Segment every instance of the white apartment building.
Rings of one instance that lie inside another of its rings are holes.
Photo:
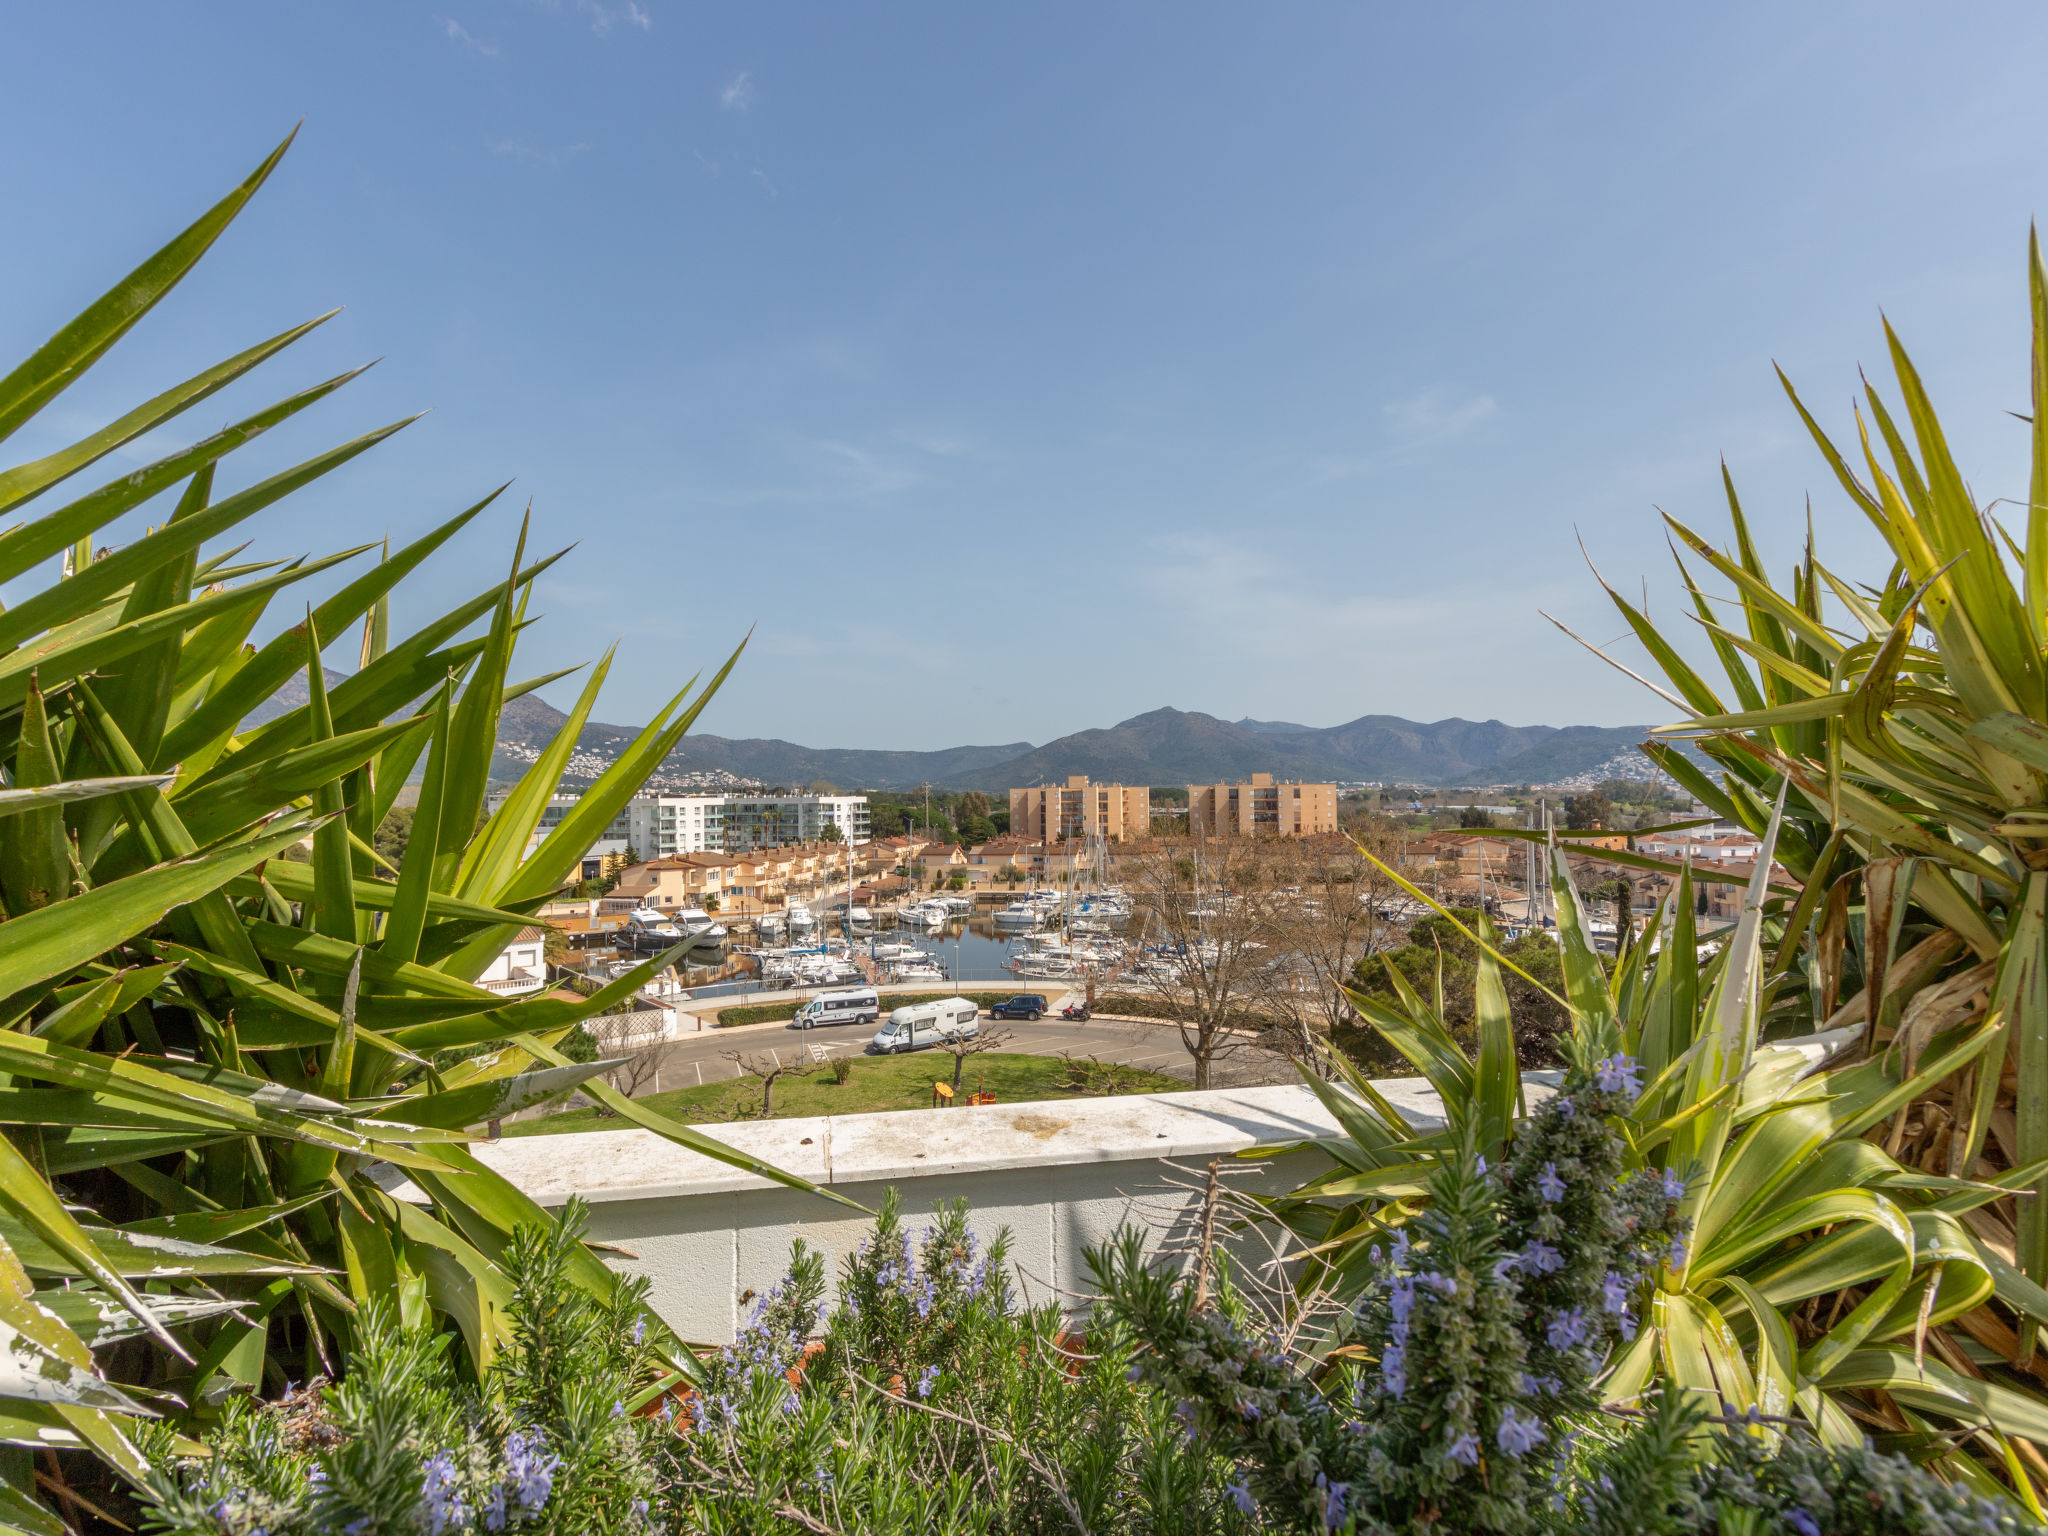
[[[827,826],[836,827],[841,841],[851,844],[864,843],[871,838],[867,797],[852,795],[752,795],[730,794],[723,797],[724,852],[744,852],[759,848],[821,841]]]
[[[842,841],[861,844],[869,839],[869,812],[866,797],[845,795],[676,794],[646,793],[635,797],[602,832],[592,855],[631,847],[642,860],[703,852],[746,852],[759,848],[819,841],[827,825],[836,826]],[[580,797],[557,793],[544,809],[530,847],[553,831]],[[489,807],[494,814],[507,795],[501,791],[490,796]]]

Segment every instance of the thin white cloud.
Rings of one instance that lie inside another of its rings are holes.
[[[577,0],[577,12],[590,17],[593,32],[604,37],[617,25],[622,24],[638,28],[644,32],[652,32],[652,19],[648,11],[635,0],[625,0],[624,5],[609,5],[600,0]]]
[[[755,92],[750,72],[743,70],[730,81],[719,93],[719,101],[722,109],[732,111],[745,111],[752,105]]]
[[[1383,420],[1403,445],[1412,448],[1432,447],[1455,441],[1497,414],[1497,404],[1490,395],[1479,394],[1461,400],[1443,386],[1431,386],[1404,400],[1390,402],[1382,408]]]
[[[458,21],[451,18],[441,18],[443,29],[447,38],[459,46],[484,56],[494,58],[499,56],[500,51],[497,45],[477,37]]]
[[[579,142],[555,148],[545,148],[522,141],[508,139],[493,143],[490,147],[492,153],[500,157],[514,159],[524,164],[552,166],[562,164],[589,150],[591,146],[586,142]]]
[[[1319,484],[1371,477],[1397,465],[1411,464],[1464,437],[1499,414],[1498,404],[1490,394],[1462,396],[1443,386],[1430,386],[1402,399],[1387,402],[1381,408],[1383,446],[1367,452],[1340,452],[1313,456],[1306,460],[1312,483]]]

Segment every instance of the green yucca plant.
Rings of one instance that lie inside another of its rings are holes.
[[[502,705],[562,674],[516,682],[509,669],[534,579],[560,556],[528,558],[523,526],[503,578],[405,637],[390,634],[391,591],[493,503],[496,491],[403,548],[383,553],[267,642],[250,641],[278,594],[373,549],[250,564],[214,547],[246,521],[404,427],[401,420],[231,491],[229,454],[340,389],[354,373],[326,380],[79,495],[60,486],[288,348],[320,320],[268,339],[154,397],[79,443],[0,472],[0,512],[23,511],[0,536],[0,582],[62,556],[65,574],[0,613],[0,1324],[13,1344],[0,1380],[0,1442],[43,1449],[87,1446],[133,1482],[146,1471],[124,1416],[206,1417],[225,1395],[337,1361],[367,1298],[394,1299],[408,1326],[439,1314],[459,1329],[469,1373],[480,1377],[505,1339],[503,1253],[515,1228],[546,1215],[467,1152],[468,1127],[580,1086],[636,1123],[713,1156],[786,1178],[620,1096],[556,1049],[577,1022],[627,996],[674,956],[657,956],[589,998],[505,1000],[475,980],[681,736],[738,659],[682,689],[533,852],[527,845],[603,683],[610,656],[595,666],[565,725],[487,822],[481,816]],[[98,359],[187,273],[275,168],[283,145],[244,182],[0,381],[0,440],[19,430]],[[60,1530],[33,1496],[23,1459],[0,1456],[0,1529]],[[422,785],[410,841],[396,867],[374,852],[371,835],[414,775]],[[95,549],[95,536],[121,515],[161,505],[161,521],[119,549]],[[359,667],[329,688],[319,653],[360,624]],[[394,1201],[370,1175],[387,1164],[404,1171],[428,1204]],[[612,1274],[580,1245],[571,1266],[578,1283],[609,1296]],[[250,727],[251,712],[302,677],[307,701]],[[457,1046],[488,1048],[438,1072],[433,1054]]]
[[[1665,677],[1657,691],[1687,717],[1664,734],[1692,736],[1724,772],[1709,778],[1663,743],[1645,749],[1719,814],[1758,828],[1773,797],[1785,796],[1784,860],[1804,890],[1776,924],[1781,1010],[1823,1023],[1865,1020],[1870,1048],[1912,1065],[1941,1031],[1978,1022],[1992,1034],[1976,1063],[1895,1112],[1876,1134],[1893,1157],[1930,1175],[1997,1177],[2027,1190],[1966,1213],[1973,1235],[2037,1285],[2048,1285],[2048,656],[2048,281],[2036,237],[2029,242],[2031,480],[2008,525],[1975,500],[1900,337],[1884,333],[1903,409],[1898,417],[1867,383],[1854,456],[1839,450],[1785,379],[1787,393],[1836,480],[1885,541],[1893,563],[1878,583],[1856,583],[1821,563],[1811,537],[1783,587],[1771,580],[1729,475],[1723,474],[1735,545],[1726,551],[1673,519],[1680,577],[1719,662],[1719,679],[1693,668],[1644,610],[1609,592]],[[2039,1381],[2041,1311],[1984,1306],[1956,1320],[1985,1379]],[[1686,562],[1693,555],[1733,588],[1724,619]],[[2029,1451],[2029,1469],[2048,1483],[2048,1459]]]
[[[2011,1195],[2001,1184],[1928,1174],[1865,1138],[1904,1107],[1965,1071],[1999,1040],[1996,1023],[1970,1022],[1937,1033],[1912,1068],[1885,1054],[1814,1072],[1814,1052],[1763,1040],[1772,982],[1765,955],[1771,845],[1783,818],[1767,810],[1765,848],[1735,932],[1709,957],[1694,931],[1691,872],[1682,870],[1672,899],[1609,970],[1599,962],[1560,848],[1550,850],[1574,1062],[1638,1086],[1622,1126],[1635,1164],[1667,1175],[1692,1234],[1653,1275],[1649,1309],[1634,1343],[1608,1360],[1598,1385],[1609,1402],[1630,1402],[1661,1380],[1718,1399],[1733,1412],[1804,1419],[1824,1441],[1853,1446],[1871,1429],[1984,1493],[2015,1491],[2037,1517],[2036,1486],[2014,1445],[2048,1437],[2048,1397],[2016,1380],[1991,1380],[1948,1330],[1996,1302],[2014,1316],[2048,1319],[2048,1295],[1969,1227],[1968,1213]],[[1438,1090],[1450,1124],[1437,1133],[1413,1123],[1341,1058],[1335,1085],[1305,1073],[1343,1131],[1317,1142],[1335,1165],[1271,1206],[1327,1263],[1311,1280],[1346,1292],[1367,1278],[1371,1245],[1415,1212],[1433,1167],[1468,1143],[1497,1160],[1513,1140],[1520,1085],[1498,950],[1481,931],[1477,1059],[1461,1049],[1439,1009],[1403,987],[1399,1011],[1358,993],[1360,1011]]]
[[[1687,874],[1631,852],[1601,854],[1682,877],[1654,965],[1640,944],[1597,989],[1598,963],[1581,956],[1571,996],[1584,1027],[1607,1013],[1637,1041],[1652,1082],[1643,1107],[1644,1155],[1675,1169],[1690,1150],[1702,1183],[1691,1191],[1700,1242],[1666,1288],[1658,1339],[1614,1367],[1617,1392],[1662,1372],[1738,1403],[1790,1403],[1832,1434],[1858,1424],[1942,1455],[1956,1477],[2002,1477],[2037,1513],[2048,1470],[2040,1330],[2048,1320],[2048,732],[2048,272],[2030,244],[2032,473],[2028,500],[2009,528],[1974,500],[1900,339],[1885,331],[1903,410],[1896,417],[1873,385],[1857,415],[1857,455],[1843,453],[1784,381],[1829,470],[1887,543],[1893,562],[1879,582],[1857,583],[1820,562],[1812,538],[1782,585],[1766,570],[1730,475],[1723,476],[1734,540],[1726,550],[1671,517],[1680,587],[1718,665],[1718,677],[1691,665],[1678,636],[1610,587],[1608,592],[1664,679],[1647,683],[1686,718],[1658,734],[1692,737],[1719,771],[1706,772],[1664,740],[1644,751],[1716,814],[1768,836],[1796,885],[1779,893],[1758,884],[1726,953],[1702,969],[1672,960],[1693,945]],[[1350,1108],[1349,1159],[1293,1218],[1322,1228],[1341,1258],[1347,1227],[1369,1228],[1413,1182],[1385,1113]],[[1808,1078],[1765,1047],[1769,1037],[1853,1029],[1859,1039],[1832,1071]],[[1410,998],[1406,1021],[1382,1008],[1381,1030],[1410,1031],[1410,1059],[1441,1049]],[[1499,1100],[1512,1057],[1472,1079]],[[1435,1071],[1447,1096],[1472,1093],[1454,1065]],[[1738,960],[1753,979],[1730,991]],[[1717,594],[1692,561],[1726,584]]]

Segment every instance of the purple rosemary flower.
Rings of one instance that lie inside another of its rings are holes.
[[[1346,1505],[1350,1483],[1329,1481],[1326,1474],[1318,1472],[1316,1483],[1317,1489],[1323,1493],[1324,1503],[1322,1516],[1325,1529],[1334,1529],[1344,1523]]]
[[[917,1384],[917,1392],[921,1399],[929,1397],[932,1387],[940,1373],[940,1367],[935,1363],[927,1366],[921,1374]]]
[[[1399,1400],[1405,1393],[1405,1347],[1400,1344],[1389,1344],[1383,1352],[1381,1361],[1383,1390],[1390,1396]]]
[[[1634,1059],[1625,1054],[1619,1053],[1597,1064],[1595,1076],[1597,1085],[1604,1093],[1625,1093],[1631,1096],[1639,1095],[1642,1088],[1638,1065]]]
[[[1488,1167],[1486,1157],[1482,1154],[1478,1154],[1476,1161],[1476,1170],[1478,1174],[1483,1177],[1488,1173]]]
[[[1627,1313],[1629,1301],[1628,1286],[1620,1274],[1611,1270],[1605,1274],[1603,1285],[1603,1307],[1607,1313],[1619,1316]]]
[[[1258,1510],[1258,1502],[1248,1488],[1248,1478],[1241,1476],[1237,1481],[1227,1484],[1224,1491],[1240,1512],[1248,1517],[1255,1516]]]
[[[547,1452],[544,1440],[539,1430],[528,1433],[514,1431],[506,1440],[506,1467],[521,1509],[530,1513],[544,1506],[551,1493],[560,1458]],[[721,1404],[730,1418],[730,1405],[721,1398]]]
[[[1512,1405],[1505,1410],[1497,1431],[1497,1442],[1503,1452],[1509,1456],[1518,1458],[1527,1454],[1548,1438],[1540,1422],[1534,1415],[1525,1415]]]
[[[482,1507],[483,1522],[486,1529],[494,1533],[504,1531],[507,1522],[506,1491],[502,1485],[494,1485]]]
[[[1580,1344],[1586,1337],[1587,1328],[1582,1308],[1575,1307],[1557,1312],[1547,1327],[1547,1341],[1553,1349],[1564,1350]]]
[[[1666,1261],[1674,1268],[1681,1268],[1686,1264],[1689,1252],[1687,1237],[1683,1234],[1672,1237]]]
[[[1389,1299],[1390,1313],[1396,1325],[1405,1327],[1411,1317],[1415,1299],[1414,1277],[1405,1274],[1396,1278],[1390,1288]]]
[[[1520,1262],[1539,1275],[1550,1274],[1562,1267],[1563,1260],[1558,1249],[1538,1239],[1532,1238],[1520,1258]]]
[[[452,1456],[445,1450],[437,1453],[426,1462],[421,1488],[422,1514],[429,1536],[438,1536],[452,1525],[461,1525],[466,1513]]]
[[[1538,1181],[1538,1192],[1546,1203],[1557,1203],[1563,1196],[1566,1189],[1565,1183],[1557,1174],[1554,1162],[1546,1162],[1543,1172]]]
[[[1785,1512],[1784,1517],[1786,1523],[1800,1536],[1821,1536],[1821,1528],[1812,1515],[1802,1508],[1794,1508]]]
[[[1450,1445],[1445,1452],[1445,1460],[1467,1466],[1477,1465],[1480,1457],[1480,1445],[1476,1436],[1470,1433],[1459,1435]]]
[[[1668,1200],[1677,1201],[1683,1199],[1687,1191],[1687,1182],[1672,1171],[1666,1170],[1663,1175],[1662,1184],[1663,1193]]]
[[[646,1318],[642,1316],[636,1319],[631,1337],[633,1343],[636,1347],[644,1344],[647,1330]]]

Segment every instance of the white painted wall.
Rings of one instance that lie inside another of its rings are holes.
[[[1077,1298],[1091,1289],[1082,1253],[1133,1222],[1157,1239],[1194,1219],[1198,1196],[1173,1186],[1169,1159],[1191,1166],[1256,1145],[1316,1138],[1337,1128],[1310,1090],[1294,1086],[968,1107],[706,1127],[706,1132],[763,1161],[828,1186],[872,1210],[894,1184],[914,1231],[940,1201],[965,1197],[984,1240],[1007,1223],[1015,1278],[1030,1300]],[[477,1143],[476,1155],[548,1207],[580,1194],[591,1205],[591,1238],[625,1247],[633,1257],[607,1256],[619,1268],[651,1277],[653,1304],[684,1338],[728,1342],[744,1315],[740,1292],[763,1292],[784,1274],[793,1237],[825,1251],[830,1276],[872,1228],[866,1215],[730,1167],[639,1129]],[[1328,1163],[1321,1152],[1299,1151],[1247,1165],[1265,1170],[1238,1186],[1283,1191]],[[1435,1125],[1434,1100],[1418,1079],[1383,1084],[1421,1124]],[[393,1193],[419,1198],[393,1171]]]
[[[1330,1163],[1312,1147],[1248,1162],[1233,1155],[1253,1146],[1306,1142],[1337,1133],[1337,1125],[1310,1089],[1297,1085],[799,1119],[701,1128],[749,1157],[827,1186],[873,1211],[893,1184],[913,1232],[940,1201],[967,1198],[976,1231],[986,1239],[1002,1224],[1011,1227],[1013,1273],[1027,1300],[1078,1304],[1092,1288],[1082,1254],[1128,1224],[1140,1225],[1154,1243],[1186,1228],[1199,1215],[1200,1195],[1185,1185],[1194,1166],[1222,1156],[1234,1167],[1264,1169],[1258,1183],[1238,1178],[1237,1187],[1281,1193]],[[868,1216],[693,1152],[642,1129],[476,1142],[473,1153],[547,1208],[579,1195],[591,1206],[590,1237],[627,1250],[607,1257],[618,1269],[649,1276],[653,1305],[684,1339],[728,1343],[746,1311],[737,1298],[746,1290],[764,1292],[782,1276],[795,1237],[826,1253],[828,1278],[872,1228]],[[1373,1086],[1421,1131],[1442,1127],[1441,1105],[1422,1078],[1378,1079]],[[1809,1071],[1858,1039],[1861,1024],[1763,1047],[1754,1065],[1768,1071],[1779,1053],[1798,1056]],[[1525,1096],[1532,1105],[1554,1090],[1560,1072],[1524,1073]],[[397,1168],[383,1165],[381,1183],[398,1198],[424,1200]]]

